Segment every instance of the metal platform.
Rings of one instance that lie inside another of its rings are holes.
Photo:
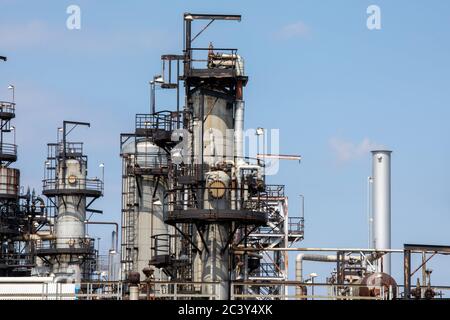
[[[131,170],[132,173],[136,175],[155,175],[153,176],[164,175],[164,176],[168,175],[169,171],[168,167],[153,168],[149,168],[133,167]]]
[[[149,264],[158,268],[175,267],[175,268],[181,266],[187,265],[189,263],[185,260],[182,260],[173,258],[171,255],[165,254],[167,255],[161,255],[153,256],[152,258],[149,262]]]
[[[65,189],[59,188],[57,189],[49,189],[43,190],[42,194],[48,197],[60,196],[69,195],[79,196],[94,197],[96,198],[102,196],[103,192],[98,190],[82,189]]]
[[[73,255],[77,255],[88,254],[92,252],[92,248],[46,248],[36,249],[35,253],[36,253],[37,256],[42,256],[59,255],[64,254]]]
[[[0,161],[14,162],[17,161],[17,145],[8,143],[0,143]],[[1,118],[1,114],[0,116]]]
[[[91,179],[79,180],[73,183],[71,183],[67,178],[65,183],[59,179],[47,179],[43,181],[43,194],[48,197],[70,195],[92,197],[96,198],[102,196],[103,192],[103,182],[98,179]]]
[[[0,101],[0,119],[7,120],[9,120],[15,117],[15,103],[3,101]]]
[[[187,209],[185,210],[181,209],[179,210],[174,210],[169,212],[165,218],[165,222],[171,225],[178,223],[208,223],[231,222],[238,222],[244,225],[263,225],[267,223],[267,213],[247,210],[222,210],[212,209],[214,210],[206,209]]]

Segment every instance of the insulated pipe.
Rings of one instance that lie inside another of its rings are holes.
[[[337,262],[337,255],[333,255],[307,254],[301,253],[296,256],[296,271],[295,275],[296,277],[296,281],[303,282],[303,261],[305,260],[309,261],[324,262]],[[349,261],[351,260],[358,261],[362,260],[358,257],[344,256],[345,261]],[[296,286],[296,295],[299,296],[303,294],[301,286]]]
[[[243,162],[243,146],[244,124],[244,115],[245,105],[243,100],[237,100],[235,104],[235,125],[234,123],[235,130],[234,135],[235,153],[236,163],[238,164]]]
[[[391,174],[390,161],[391,151],[385,150],[376,150],[372,152],[373,173],[372,174],[373,179],[372,198],[373,226],[373,241],[375,249],[391,249]],[[386,254],[380,260],[377,267],[377,271],[389,274],[391,273],[391,266],[390,255]]]

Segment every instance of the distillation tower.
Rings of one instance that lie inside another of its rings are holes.
[[[28,189],[26,193],[21,192],[20,183],[20,170],[10,166],[17,161],[17,146],[15,141],[16,129],[11,123],[12,119],[15,118],[15,102],[0,101],[0,241],[1,245],[0,256],[0,276],[29,276],[34,266],[34,234],[47,222],[46,215],[45,204],[42,198],[36,196],[34,190],[32,192]]]
[[[45,164],[45,176],[43,180],[43,194],[48,198],[48,208],[51,221],[51,236],[40,240],[37,245],[36,254],[56,277],[62,281],[78,283],[83,280],[89,280],[89,277],[95,269],[95,253],[94,239],[89,238],[86,234],[87,212],[96,213],[100,211],[91,208],[91,204],[103,194],[103,182],[97,178],[91,179],[87,177],[88,157],[83,153],[83,142],[68,142],[67,137],[76,126],[91,126],[87,123],[70,121],[64,121],[60,130],[62,134],[61,141],[48,144],[48,155]]]
[[[162,56],[162,74],[154,77],[151,86],[176,90],[176,111],[156,111],[155,94],[153,89],[151,114],[137,114],[134,134],[121,134],[121,155],[123,159],[122,244],[122,261],[123,279],[139,272],[145,276],[152,274],[160,278],[189,283],[178,290],[188,292],[199,292],[226,300],[230,297],[231,282],[236,280],[269,279],[287,280],[287,254],[279,252],[264,253],[264,248],[285,247],[303,238],[303,221],[301,217],[288,217],[286,198],[283,185],[266,185],[265,164],[261,159],[252,159],[244,155],[244,88],[249,80],[244,71],[244,61],[234,48],[214,48],[211,42],[208,47],[194,47],[193,42],[214,20],[240,21],[240,15],[214,15],[185,13],[184,18],[184,49],[182,55],[170,54]],[[197,35],[192,36],[192,23],[196,20],[210,21]],[[184,85],[184,107],[180,107],[181,81]],[[262,250],[249,253],[241,248],[255,247]],[[248,286],[245,290],[265,290]],[[211,283],[219,283],[217,288]],[[279,287],[271,290],[283,290]]]

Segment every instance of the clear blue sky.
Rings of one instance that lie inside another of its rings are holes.
[[[182,12],[229,13],[243,14],[241,23],[218,23],[202,35],[203,44],[207,44],[210,36],[216,38],[215,45],[237,47],[246,62],[246,72],[250,78],[246,91],[246,127],[280,128],[281,152],[303,155],[303,163],[283,162],[278,175],[270,178],[270,183],[286,183],[291,213],[297,213],[300,207],[299,194],[306,196],[306,238],[301,246],[348,247],[365,247],[367,243],[366,200],[366,181],[371,172],[370,147],[384,146],[393,150],[392,169],[392,246],[398,249],[405,243],[449,244],[450,208],[448,159],[450,155],[449,141],[450,92],[448,88],[450,73],[450,3],[446,1],[380,1],[285,1],[281,2],[243,1],[59,1],[26,1],[0,0],[0,54],[8,56],[9,62],[0,64],[0,99],[10,98],[9,83],[16,85],[17,119],[17,142],[20,146],[18,166],[22,173],[22,184],[40,189],[47,142],[55,141],[57,128],[64,119],[91,122],[92,128],[78,130],[74,137],[86,140],[91,176],[101,175],[97,164],[104,162],[106,173],[105,197],[96,204],[106,212],[95,220],[120,220],[121,168],[119,154],[119,133],[133,130],[135,113],[149,112],[148,80],[161,70],[159,56],[164,53],[179,53],[182,45]],[[66,7],[71,4],[79,5],[82,11],[81,30],[73,31],[66,29]],[[382,30],[370,31],[366,28],[366,9],[372,3],[381,7]],[[435,279],[450,284],[447,258],[434,263]],[[98,227],[97,232],[102,238],[101,250],[106,251],[110,245],[110,228]],[[393,271],[398,282],[402,282],[400,259],[394,259]],[[323,281],[330,266],[315,266]],[[174,101],[162,96],[165,107],[175,106]],[[305,272],[312,272],[310,263]]]

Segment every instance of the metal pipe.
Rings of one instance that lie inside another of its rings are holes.
[[[245,106],[244,101],[240,100],[237,100],[235,106],[236,104],[235,113],[235,125],[234,123],[235,130],[234,134],[235,152],[236,163],[244,162],[243,161],[243,145],[244,123],[244,114]]]
[[[317,248],[309,247],[305,248],[305,247],[294,248],[290,247],[288,248],[272,248],[268,247],[263,249],[259,248],[246,248],[242,247],[235,250],[248,251],[303,251],[332,252],[336,252],[340,251],[345,252],[361,252],[365,253],[369,252],[378,253],[401,253],[404,251],[401,249],[389,249],[381,250],[377,249],[357,248]],[[423,252],[418,250],[417,250],[413,252]]]
[[[102,221],[85,221],[86,224],[104,225],[114,225],[115,227],[116,234],[115,243],[115,248],[113,248],[117,253],[118,251],[118,231],[119,227],[118,223],[114,222]]]
[[[303,282],[303,261],[305,260],[309,261],[324,262],[337,262],[338,258],[336,255],[329,255],[311,254],[307,254],[301,253],[296,256],[296,266],[295,277],[296,281]],[[361,257],[344,256],[345,261],[349,261],[354,260],[355,262],[361,260]],[[301,286],[296,286],[296,295],[303,295]]]
[[[390,161],[391,151],[385,150],[374,150],[372,153],[372,159],[373,169],[372,176],[373,180],[372,197],[373,227],[373,231],[374,245],[375,249],[391,249],[391,174]],[[383,256],[378,264],[377,268],[379,272],[391,273],[391,266],[390,255],[388,254]]]

